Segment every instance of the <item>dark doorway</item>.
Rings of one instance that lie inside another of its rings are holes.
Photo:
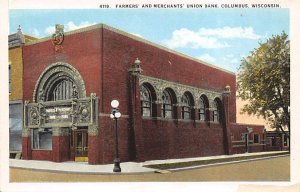
[[[74,151],[75,161],[88,161],[88,133],[87,129],[78,129],[73,131],[72,132],[72,138],[73,144],[72,142],[72,147]]]

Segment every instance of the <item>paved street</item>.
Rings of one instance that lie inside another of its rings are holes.
[[[230,164],[218,165],[188,170],[177,171],[163,174],[157,173],[117,174],[86,174],[64,173],[45,171],[40,171],[14,168],[10,168],[10,182],[44,182],[48,181],[55,182],[84,182],[88,181],[92,182],[111,181],[290,181],[290,156],[285,156],[283,157],[277,157],[266,159]]]

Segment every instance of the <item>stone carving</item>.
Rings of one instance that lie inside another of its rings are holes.
[[[61,44],[63,43],[64,39],[64,26],[59,24],[56,24],[56,29],[55,33],[52,36],[52,42],[54,46],[55,53],[61,53],[63,52],[63,48]]]
[[[24,108],[24,128],[37,128],[41,129],[48,128],[53,128],[53,135],[61,136],[62,135],[66,135],[68,130],[70,129],[74,130],[78,127],[84,127],[91,126],[92,128],[91,133],[98,134],[98,97],[94,94],[92,94],[91,97],[82,98],[78,99],[66,100],[53,101],[34,103],[25,103]],[[67,130],[62,130],[66,128]]]
[[[228,96],[231,94],[231,89],[229,85],[226,85],[224,90],[223,95]]]
[[[69,134],[69,129],[68,128],[54,127],[52,129],[52,135],[55,136],[68,136]]]
[[[40,122],[39,119],[39,111],[37,106],[30,106],[28,110],[29,112],[28,120],[28,124],[32,126],[38,126]]]
[[[52,41],[54,45],[61,45],[64,39],[64,26],[59,24],[56,24],[55,27],[56,31],[55,32],[52,36]]]
[[[39,91],[39,99],[40,101],[44,101],[45,97],[44,95],[44,91],[45,90],[41,89]]]
[[[137,76],[142,72],[141,65],[141,61],[137,58],[134,62],[133,66],[127,70],[132,74],[132,75]]]
[[[186,92],[190,92],[192,95],[196,105],[199,104],[201,95],[206,95],[209,101],[209,105],[211,106],[215,98],[221,98],[222,96],[222,91],[218,92],[195,87],[181,84],[156,78],[143,75],[140,75],[139,81],[139,85],[142,86],[142,84],[147,83],[151,84],[153,86],[157,96],[158,100],[158,102],[162,102],[161,101],[162,92],[167,88],[171,88],[175,92],[177,99],[178,103],[176,104],[181,107],[181,99],[182,95]]]
[[[72,90],[72,98],[77,99],[78,99],[78,91],[76,85],[73,85]]]
[[[59,127],[53,127],[52,130],[52,136],[60,136],[60,132],[61,132]]]
[[[23,33],[22,32],[21,26],[19,24],[18,31],[17,33],[10,34],[8,37],[8,44],[9,48],[11,48],[24,45],[25,43],[25,37]]]
[[[30,136],[30,129],[28,128],[23,128],[22,131],[22,137],[26,137]]]
[[[83,103],[79,103],[78,107],[77,105],[77,110],[75,110],[79,113],[77,115],[77,119],[78,123],[87,122],[89,122],[90,118],[90,111],[91,111],[89,102],[85,102]]]
[[[98,126],[94,125],[90,125],[89,127],[88,125],[88,134],[91,136],[97,136],[99,132]]]
[[[96,99],[96,93],[91,93],[91,99]]]

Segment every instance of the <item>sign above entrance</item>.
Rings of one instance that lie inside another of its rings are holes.
[[[50,123],[63,122],[67,122],[71,121],[72,113],[72,105],[68,105],[66,106],[57,106],[45,107],[45,111],[44,109],[45,115],[45,123]]]
[[[25,127],[32,128],[62,127],[74,127],[81,126],[98,125],[98,98],[95,94],[91,94],[91,97],[76,99],[63,100],[32,103],[25,102],[24,109],[24,119]]]

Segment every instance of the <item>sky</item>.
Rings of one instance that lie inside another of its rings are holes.
[[[103,23],[141,37],[148,40],[209,63],[233,72],[237,72],[241,59],[246,56],[254,49],[259,46],[258,42],[264,42],[273,35],[281,34],[283,30],[289,35],[289,9],[279,8],[281,9],[178,9],[72,9],[55,9],[51,10],[43,9],[12,9],[9,13],[9,17],[10,33],[16,33],[19,24],[21,25],[23,33],[41,38],[53,34],[55,24],[65,24],[65,32],[94,24]]]

